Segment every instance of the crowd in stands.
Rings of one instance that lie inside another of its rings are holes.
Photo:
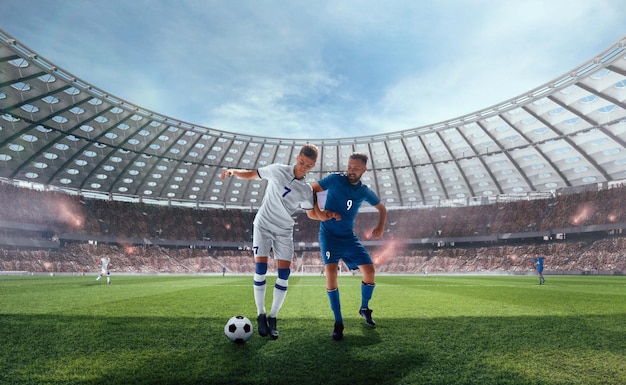
[[[77,195],[68,195],[60,192],[40,191],[16,187],[12,185],[0,183],[0,204],[3,209],[0,216],[0,220],[42,225],[46,225],[56,234],[68,233],[91,234],[135,238],[186,240],[214,240],[236,242],[250,240],[254,212],[239,210],[204,210],[111,200],[87,199]]]
[[[71,243],[61,250],[42,250],[0,249],[0,271],[50,273],[60,272],[86,274],[99,272],[100,257],[108,254],[111,258],[111,271],[120,273],[223,273],[224,269],[230,273],[244,274],[254,270],[254,264],[250,251],[244,252],[233,250],[218,250],[185,248],[181,249],[163,248],[156,246],[138,246],[100,245]]]
[[[371,254],[379,273],[425,274],[436,273],[482,273],[491,272],[498,273],[529,274],[534,272],[533,259],[536,253],[546,257],[546,272],[556,274],[615,274],[615,272],[626,273],[626,237],[608,237],[599,240],[553,242],[544,244],[471,247],[423,248],[410,250],[400,245],[390,247],[386,245],[372,249]],[[305,254],[305,260],[300,264],[322,266],[319,252]],[[313,267],[307,271],[317,271]]]
[[[384,244],[369,249],[380,273],[504,272],[513,273],[531,272],[534,252],[546,256],[546,271],[555,273],[578,272],[609,274],[626,271],[624,252],[626,239],[619,233],[586,240],[568,240],[512,245],[504,244],[445,247],[428,246],[408,248],[402,240],[428,238],[473,237],[497,234],[533,232],[589,225],[626,223],[626,211],[623,204],[626,197],[626,187],[595,189],[574,194],[555,194],[548,198],[511,201],[487,205],[389,210]],[[0,221],[46,226],[49,234],[86,234],[115,237],[220,242],[238,242],[249,247],[254,212],[247,210],[225,209],[199,209],[85,198],[79,195],[20,188],[8,183],[0,183]],[[171,248],[116,244],[90,244],[69,242],[56,249],[18,249],[6,247],[0,249],[0,271],[57,272],[89,273],[94,271],[101,255],[110,253],[115,271],[130,273],[229,273],[247,274],[255,271],[250,247],[232,250],[207,247]],[[297,242],[316,242],[319,223],[308,219],[305,213],[298,213],[293,240]],[[354,229],[363,240],[379,218],[377,212],[364,210],[357,218]],[[293,270],[298,271],[303,266],[322,267],[319,251],[298,251]],[[19,236],[19,232],[8,226],[0,231],[0,235],[11,237]]]
[[[521,274],[530,274],[534,272],[533,258],[536,252],[546,257],[546,273],[551,274],[605,274],[626,273],[626,260],[624,253],[626,246],[626,237],[609,237],[593,241],[568,241],[531,245],[431,248],[414,249],[381,247],[372,248],[371,254],[379,273],[386,274],[488,273]],[[251,250],[229,250],[185,248],[177,249],[148,246],[95,245],[72,243],[59,250],[0,249],[0,271],[48,273],[58,272],[88,274],[97,272],[100,258],[106,254],[111,254],[112,271],[120,273],[166,273],[251,274],[255,271]],[[297,253],[292,267],[294,272],[317,273],[323,270],[322,260],[319,251],[306,251]],[[275,266],[270,262],[270,270],[275,272]],[[348,272],[347,268],[342,264],[342,272]]]
[[[400,210],[389,210],[387,231],[390,237],[397,239],[409,239],[483,236],[507,233],[522,233],[574,227],[584,225],[596,225],[626,222],[626,186],[604,190],[558,195],[548,199],[523,200],[485,205],[458,207],[437,207],[422,209]],[[299,230],[296,234],[300,241],[315,241],[317,234],[317,224],[306,219],[306,214],[299,214],[298,221]],[[374,226],[378,217],[376,212],[365,212],[358,215],[354,226],[358,234],[362,235]]]

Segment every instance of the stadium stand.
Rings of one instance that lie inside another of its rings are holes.
[[[0,182],[0,205],[13,208],[4,211],[0,221],[0,271],[9,272],[86,274],[94,271],[100,256],[107,253],[114,255],[114,270],[119,273],[222,273],[249,274],[255,271],[250,247],[253,212],[244,210],[194,209],[95,199],[52,191],[38,191]],[[531,274],[533,268],[531,256],[537,252],[546,256],[548,274],[624,274],[626,268],[624,228],[626,224],[626,212],[621,204],[626,196],[626,188],[619,185],[608,189],[593,188],[571,194],[558,192],[545,199],[524,199],[486,205],[389,210],[387,234],[382,241],[366,242],[380,273],[393,274],[480,273]],[[294,272],[307,265],[307,271],[316,271],[315,266],[321,264],[317,242],[317,222],[309,220],[303,212],[296,216],[295,240],[297,249]],[[376,219],[376,213],[364,211],[358,218],[355,229],[364,238]]]
[[[532,273],[531,253],[545,254],[547,273],[624,274],[624,175],[626,132],[626,36],[583,64],[523,94],[468,114],[420,127],[353,138],[288,139],[244,135],[192,124],[148,110],[101,90],[46,59],[0,29],[0,105],[2,125],[0,131],[0,270],[8,272],[45,273],[85,273],[93,270],[101,254],[114,253],[114,270],[127,273],[222,273],[250,274],[253,270],[250,248],[252,222],[266,184],[219,180],[220,171],[228,167],[246,168],[276,160],[290,161],[302,143],[318,145],[323,158],[307,176],[309,182],[344,169],[346,158],[354,151],[367,153],[371,161],[364,183],[371,185],[389,209],[386,234],[381,242],[366,239],[377,215],[363,207],[355,228],[374,257],[379,273]],[[316,224],[302,213],[295,216],[296,269],[315,271],[320,262]]]

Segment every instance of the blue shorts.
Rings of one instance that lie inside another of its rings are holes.
[[[349,269],[354,270],[358,269],[358,266],[368,264],[373,264],[372,260],[368,252],[359,240],[355,234],[351,237],[337,239],[320,234],[320,247],[324,265],[334,263],[338,263],[340,259],[346,264]]]

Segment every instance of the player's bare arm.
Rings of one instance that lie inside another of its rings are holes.
[[[374,239],[378,239],[382,237],[383,236],[385,227],[387,212],[386,208],[382,202],[374,206],[378,211],[379,213],[379,221],[377,226],[372,231],[372,236]]]
[[[311,210],[306,210],[307,216],[309,219],[322,221],[326,221],[332,219],[341,220],[341,215],[338,213],[332,211],[326,210],[319,210],[318,206],[315,207],[320,211],[316,211],[315,209]]]
[[[226,177],[230,177],[235,176],[241,179],[246,179],[250,180],[255,179],[259,179],[259,176],[257,170],[252,170],[232,169],[228,169],[223,171],[220,175],[220,179],[224,180]]]
[[[341,220],[341,214],[328,210],[321,210],[318,203],[317,198],[317,193],[324,191],[319,184],[320,183],[315,182],[311,187],[312,187],[314,198],[314,206],[313,210],[307,210],[306,212],[309,219],[317,220],[322,221],[326,221],[332,219]]]

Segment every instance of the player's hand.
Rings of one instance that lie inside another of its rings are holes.
[[[223,180],[227,177],[232,177],[234,174],[232,170],[228,169],[226,170],[224,170],[220,175],[220,179]]]
[[[371,233],[371,237],[374,239],[378,239],[382,237],[384,233],[384,229],[378,228],[373,229]]]
[[[333,219],[340,221],[342,219],[340,214],[339,213],[327,210],[324,210],[322,213],[324,217],[324,221],[330,220]]]

